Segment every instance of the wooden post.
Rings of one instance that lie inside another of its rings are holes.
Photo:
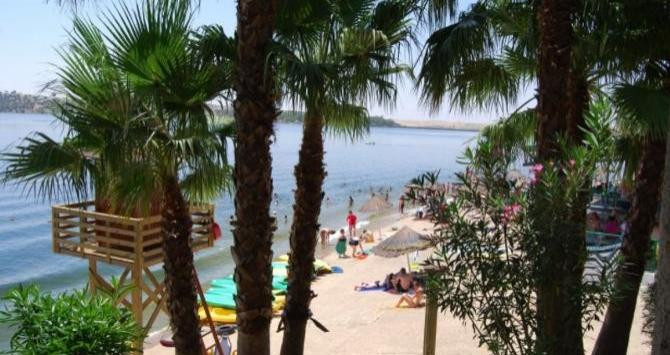
[[[97,274],[97,262],[95,258],[91,256],[90,255],[88,259],[89,261],[89,289],[92,295],[96,295],[97,289],[96,285],[95,274]]]
[[[436,297],[432,295],[428,295],[426,299],[424,333],[423,351],[423,355],[435,355],[436,351],[436,338],[438,306]]]
[[[58,211],[56,207],[52,208],[52,215],[51,219],[52,227],[52,249],[54,253],[60,253],[60,249],[59,242],[58,240],[60,236],[59,230],[59,215]]]
[[[132,266],[131,275],[133,286],[131,293],[131,301],[132,311],[139,327],[144,327],[143,316],[143,303],[142,299],[143,287],[143,239],[141,231],[142,228],[141,223],[134,223],[135,238],[134,236],[135,250],[134,261]],[[143,349],[143,340],[138,340],[137,349]]]

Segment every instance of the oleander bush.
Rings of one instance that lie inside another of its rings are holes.
[[[5,323],[16,330],[10,341],[10,354],[71,354],[75,355],[94,354],[127,354],[135,350],[135,345],[138,340],[143,339],[144,331],[136,324],[131,311],[117,307],[115,300],[122,296],[119,292],[91,294],[87,289],[54,295],[40,291],[36,285],[17,287],[4,296],[2,301],[6,302],[4,310],[0,311],[0,323]]]
[[[519,163],[515,155],[482,136],[475,147],[466,149],[461,162],[468,167],[465,173],[456,174],[459,188],[458,193],[450,196],[436,184],[424,184],[406,194],[427,207],[436,229],[431,238],[436,252],[424,263],[429,271],[427,294],[436,298],[441,309],[470,324],[479,343],[494,354],[539,354],[552,335],[540,333],[538,306],[539,292],[555,278],[556,263],[566,263],[555,255],[557,250],[568,251],[576,265],[584,265],[586,258],[584,242],[584,225],[574,223],[570,214],[586,212],[578,208],[581,199],[589,198],[591,178],[607,149],[602,148],[599,132],[588,131],[583,146],[573,147],[563,144],[562,159],[531,166],[528,178],[509,178]],[[592,321],[598,319],[611,293],[610,265],[606,265],[599,274],[588,276],[573,289],[565,290],[569,298],[560,301],[574,303],[580,310],[581,324],[588,329]],[[428,177],[419,177],[413,181],[425,181]]]

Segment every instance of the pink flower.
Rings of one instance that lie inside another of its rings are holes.
[[[568,163],[570,167],[574,167],[576,165],[576,161],[574,159],[570,159]]]
[[[540,175],[545,167],[541,164],[534,164],[529,170],[533,173],[533,177],[531,179],[531,184],[534,185],[538,183]]]
[[[505,224],[513,219],[521,210],[521,205],[517,203],[515,203],[511,205],[505,205],[503,208],[503,216],[501,220],[503,224]]]
[[[541,164],[534,164],[530,169],[532,173],[538,174],[542,172],[544,168],[545,167]]]

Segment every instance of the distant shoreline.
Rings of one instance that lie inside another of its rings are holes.
[[[480,123],[460,122],[437,120],[391,120],[398,125],[394,127],[403,128],[434,129],[439,130],[467,131],[478,132],[487,126],[487,124]]]
[[[371,122],[371,127],[402,128],[417,129],[440,130],[460,131],[469,132],[479,132],[488,125],[480,123],[459,122],[435,120],[406,120],[384,119],[383,124],[379,124],[375,121]],[[43,111],[23,112],[0,111],[0,114],[27,114],[50,115],[52,113]],[[276,123],[293,124],[302,124],[300,122],[284,120],[280,118]]]

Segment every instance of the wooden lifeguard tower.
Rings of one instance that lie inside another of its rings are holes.
[[[167,314],[165,286],[149,268],[163,262],[161,215],[140,218],[126,217],[93,211],[95,202],[90,201],[81,203],[52,206],[52,230],[53,252],[61,254],[65,254],[88,259],[89,263],[89,285],[91,292],[95,293],[97,289],[111,289],[111,285],[98,271],[98,261],[123,268],[119,279],[120,285],[134,285],[130,295],[117,301],[131,310],[138,324],[147,329],[151,328],[161,310]],[[193,252],[211,247],[214,245],[213,220],[214,206],[213,205],[190,205],[193,224],[191,237]],[[145,320],[145,311],[149,316]]]

